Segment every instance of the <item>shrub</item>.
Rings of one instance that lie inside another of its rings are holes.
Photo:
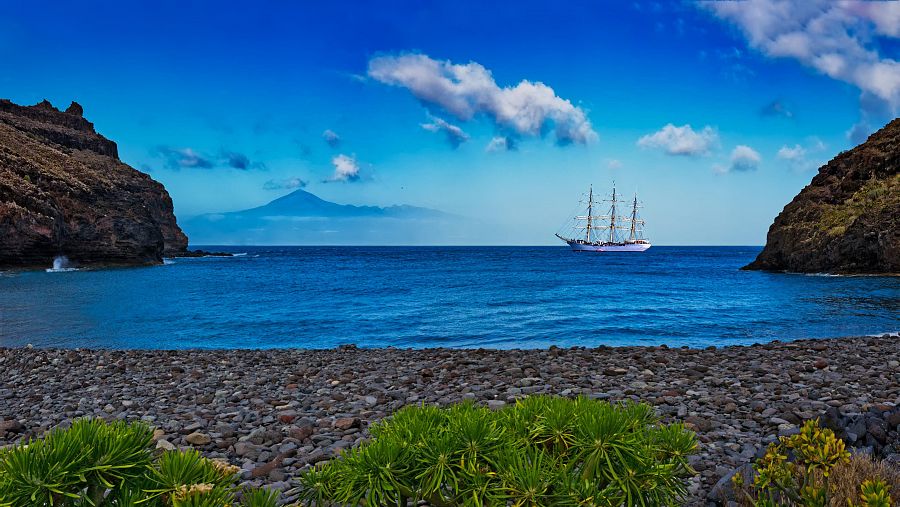
[[[370,443],[343,453],[340,458],[315,467],[302,476],[305,499],[312,505],[406,506],[410,501],[425,501],[434,506],[473,505],[564,506],[673,505],[686,496],[686,479],[695,473],[688,464],[688,457],[698,448],[694,434],[679,424],[661,425],[649,406],[635,403],[615,404],[582,398],[572,399],[534,395],[495,412],[468,402],[442,409],[430,406],[406,407],[391,418],[372,426]]]
[[[800,506],[807,507],[832,506],[891,507],[890,494],[892,487],[900,487],[900,471],[886,464],[861,455],[852,456],[845,448],[844,442],[835,436],[832,430],[820,428],[817,420],[806,421],[797,435],[782,438],[769,446],[765,455],[753,464],[754,476],[751,484],[744,484],[744,476],[740,474],[734,476],[736,490],[740,492],[743,505],[760,507],[779,506]]]
[[[0,451],[0,507],[67,507],[71,506],[118,507],[222,507],[234,503],[239,490],[236,484],[238,467],[204,458],[195,450],[154,453],[151,428],[144,423],[105,422],[99,419],[78,419],[69,428],[51,430],[43,438]],[[277,502],[276,493],[248,490],[242,492],[241,505],[247,507],[274,507]]]

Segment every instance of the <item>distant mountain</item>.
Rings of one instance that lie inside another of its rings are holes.
[[[193,244],[207,244],[226,245],[232,244],[281,245],[323,244],[328,245],[405,245],[428,244],[464,244],[472,241],[474,227],[479,226],[466,218],[427,208],[403,205],[385,207],[338,204],[324,200],[307,191],[297,190],[262,206],[240,211],[199,215],[182,222]]]
[[[451,218],[449,214],[427,208],[404,205],[385,207],[344,205],[326,201],[311,193],[303,190],[297,190],[265,205],[247,210],[224,214],[229,215],[239,214],[245,217],[278,216],[327,217],[331,218],[344,217],[384,217],[407,218]]]
[[[769,230],[766,245],[755,261],[744,268],[762,270],[853,274],[860,273],[900,273],[900,119],[895,119],[879,131],[871,135],[865,143],[840,154],[821,168],[812,180],[776,218]]]

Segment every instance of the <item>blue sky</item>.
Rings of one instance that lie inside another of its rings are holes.
[[[520,244],[553,244],[552,236],[589,183],[606,189],[614,179],[621,190],[641,195],[649,237],[657,244],[762,244],[773,217],[814,176],[815,168],[893,118],[900,93],[900,65],[895,61],[900,33],[900,10],[890,4],[817,2],[787,3],[771,0],[708,4],[688,2],[274,2],[253,4],[221,2],[36,2],[7,0],[0,23],[0,97],[33,104],[45,98],[61,108],[76,99],[100,132],[118,143],[122,159],[167,185],[179,217],[254,207],[302,186],[325,199],[352,204],[413,204],[484,219],[515,233]],[[489,235],[473,242],[491,243]]]

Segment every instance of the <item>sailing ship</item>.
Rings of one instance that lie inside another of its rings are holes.
[[[591,186],[587,195],[587,204],[586,213],[576,215],[566,236],[557,232],[555,236],[570,245],[573,251],[606,252],[643,252],[651,247],[651,243],[643,237],[643,227],[645,223],[638,215],[639,204],[635,193],[629,215],[619,215],[620,204],[625,204],[618,197],[614,183],[611,198],[595,203]],[[610,203],[606,214],[595,215],[595,209],[603,207],[601,202]],[[583,209],[580,205],[579,212],[584,213]]]

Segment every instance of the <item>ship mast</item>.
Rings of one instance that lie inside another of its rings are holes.
[[[616,193],[615,186],[613,183],[612,204],[610,220],[610,236],[609,243],[615,243],[616,215]]]
[[[586,230],[586,242],[589,243],[591,242],[592,213],[592,184],[589,188],[589,193],[588,208]]]
[[[638,205],[637,200],[636,194],[635,192],[633,204],[633,209],[631,218],[630,235],[630,240],[631,242],[635,241],[636,214]]]

